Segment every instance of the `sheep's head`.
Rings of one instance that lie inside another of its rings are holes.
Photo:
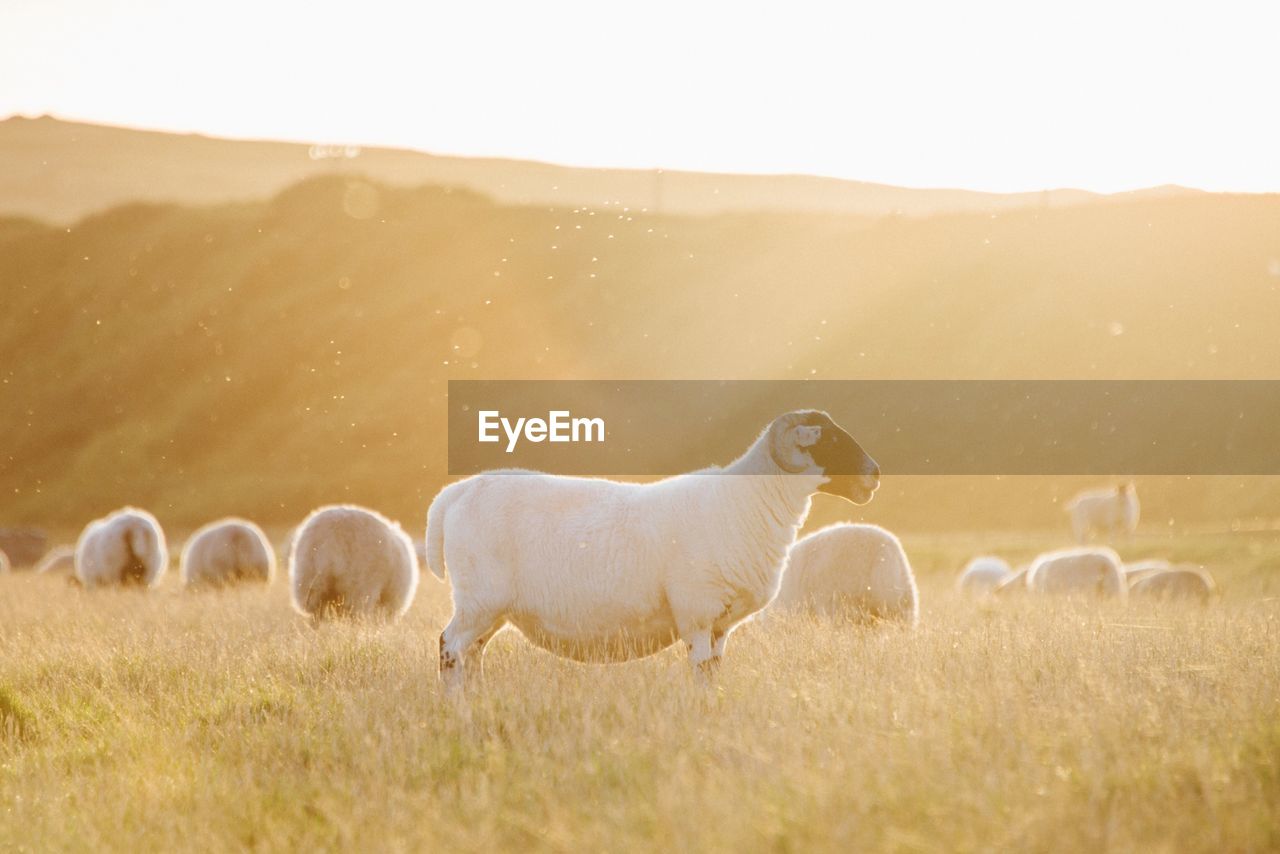
[[[785,414],[776,419],[770,429],[770,452],[775,463],[786,472],[822,474],[827,479],[817,490],[844,498],[856,504],[868,503],[879,484],[880,470],[877,464],[848,433],[823,412],[815,410],[804,410]]]

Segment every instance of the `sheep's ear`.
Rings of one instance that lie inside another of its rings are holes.
[[[775,422],[770,432],[770,450],[773,461],[783,470],[790,473],[796,473],[807,470],[815,464],[805,449],[815,444],[821,437],[821,426],[797,424],[785,418]]]

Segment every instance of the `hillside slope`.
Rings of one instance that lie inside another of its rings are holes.
[[[436,184],[469,188],[508,204],[644,208],[678,214],[768,211],[921,216],[939,213],[1069,205],[1112,198],[1074,190],[1003,194],[944,189],[913,189],[811,176],[772,176],[577,168],[515,160],[437,156],[411,151],[367,147],[316,160],[317,150],[303,144],[232,140],[136,130],[40,118],[13,117],[0,122],[0,215],[21,215],[63,224],[120,204],[138,201],[191,204],[261,201],[303,178],[354,172],[397,186]],[[1192,192],[1175,186],[1142,191],[1157,196]]]
[[[0,493],[4,520],[71,525],[127,500],[184,525],[229,511],[290,523],[321,502],[357,499],[417,524],[444,474],[444,383],[451,378],[1280,378],[1280,198],[1203,196],[1042,211],[897,220],[770,215],[694,218],[499,205],[477,194],[436,188],[405,190],[334,176],[302,183],[266,203],[194,208],[130,204],[63,229],[18,220],[0,223],[0,449]],[[1057,510],[1028,500],[1070,485],[905,484],[899,479],[868,510],[869,518],[908,525],[1058,523]],[[1179,516],[1275,515],[1272,488],[1207,484],[1177,488]],[[1007,496],[995,506],[977,503],[974,490]],[[1149,519],[1168,510],[1153,496]]]

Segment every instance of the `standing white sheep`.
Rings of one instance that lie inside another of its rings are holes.
[[[1123,483],[1111,489],[1081,491],[1065,507],[1070,516],[1073,533],[1077,542],[1085,543],[1096,537],[1108,542],[1118,537],[1131,534],[1136,530],[1140,509],[1135,486],[1131,483]]]
[[[1125,600],[1127,588],[1119,556],[1109,547],[1087,547],[1056,551],[1040,555],[1032,563],[1027,576],[1027,588],[1035,593],[1088,596]]]
[[[373,511],[350,505],[337,505],[319,508],[307,517],[293,539],[289,560],[289,577],[293,603],[296,610],[315,619],[331,616],[370,616],[399,617],[409,608],[418,584],[419,570],[411,541],[396,523]]]
[[[1134,597],[1167,600],[1182,599],[1198,601],[1203,604],[1208,604],[1216,593],[1216,586],[1211,575],[1203,569],[1190,565],[1181,565],[1167,569],[1150,571],[1137,578],[1129,588],[1129,596]]]
[[[914,626],[918,621],[918,592],[913,573],[900,540],[888,531],[875,525],[838,524],[829,526],[799,540],[789,549],[779,591],[772,607],[789,610],[804,610],[830,617],[842,617],[864,622],[890,620]]]
[[[765,606],[777,592],[785,556],[807,514],[811,495],[821,490],[861,504],[869,501],[879,482],[879,467],[826,413],[799,410],[776,418],[741,457],[725,468],[712,468],[644,484],[513,471],[484,473],[450,485],[437,494],[428,512],[426,539],[429,568],[442,579],[451,574],[454,614],[441,636],[441,676],[453,686],[479,667],[485,644],[504,624],[513,623],[533,644],[577,661],[619,661],[655,653],[681,639],[688,645],[690,662],[696,672],[705,673],[722,657],[731,630]]]
[[[984,555],[975,557],[966,564],[957,580],[957,588],[960,592],[975,596],[991,596],[999,586],[1013,575],[1013,571],[1007,561],[995,556]]]
[[[11,571],[11,563],[7,554],[2,550],[0,550],[0,575],[7,574]]]
[[[74,573],[75,563],[74,559],[75,553],[75,547],[65,545],[54,548],[40,560],[35,569],[36,574]]]
[[[130,507],[126,507],[87,525],[76,544],[75,569],[77,579],[86,588],[114,585],[156,587],[168,568],[169,558],[164,533],[154,516],[145,511]]]
[[[249,521],[236,518],[228,518],[206,524],[188,539],[180,558],[180,576],[187,587],[219,587],[245,582],[269,583],[274,576],[276,563],[274,553],[265,535],[257,525]]]

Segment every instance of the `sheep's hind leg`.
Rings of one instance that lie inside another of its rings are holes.
[[[481,671],[484,644],[491,638],[500,624],[500,620],[492,615],[470,615],[456,612],[440,636],[440,648],[439,671],[441,680],[449,690],[460,687],[469,675]]]
[[[505,624],[502,620],[493,625],[490,629],[473,642],[463,655],[463,669],[468,678],[483,678],[483,657],[484,651],[490,641]]]
[[[728,629],[719,629],[712,632],[712,661],[714,667],[718,667],[724,656],[727,647]]]

